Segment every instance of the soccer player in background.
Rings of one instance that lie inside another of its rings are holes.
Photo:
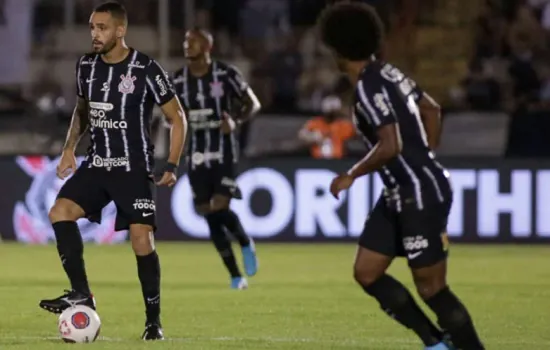
[[[231,198],[241,199],[241,194],[236,182],[236,165],[238,161],[238,146],[235,134],[237,125],[245,121],[259,111],[261,106],[255,94],[238,71],[234,67],[211,58],[210,54],[214,40],[209,32],[196,27],[185,34],[184,48],[187,64],[174,74],[174,83],[176,91],[189,117],[190,128],[189,155],[189,177],[196,210],[205,217],[210,231],[211,240],[221,257],[231,277],[231,289],[245,289],[248,285],[247,280],[242,275],[237,264],[226,230],[236,239],[241,247],[246,275],[251,276],[256,274],[258,266],[254,242],[245,232],[237,214],[230,209]]]
[[[452,192],[447,172],[436,160],[432,150],[438,145],[440,133],[440,115],[438,105],[410,79],[396,68],[373,57],[382,40],[383,27],[375,10],[367,5],[354,2],[343,2],[326,8],[319,17],[318,23],[321,39],[334,53],[338,66],[356,86],[354,106],[354,121],[369,150],[368,154],[347,172],[335,178],[329,188],[336,198],[339,192],[350,188],[356,178],[377,171],[386,187],[367,220],[360,238],[354,268],[355,279],[365,292],[377,300],[384,311],[398,322],[415,332],[425,344],[426,349],[436,350],[453,349],[444,340],[443,332],[432,323],[415,302],[408,290],[398,281],[386,273],[395,256],[406,256],[419,295],[437,316],[440,327],[450,334],[455,347],[465,350],[484,349],[467,309],[447,285],[446,277],[448,246],[446,227],[452,201]]]
[[[123,6],[115,2],[107,2],[95,8],[89,21],[92,39],[92,53],[81,56],[76,65],[77,102],[57,172],[59,178],[66,178],[70,173],[74,173],[62,187],[49,215],[56,236],[58,253],[71,284],[71,289],[61,296],[51,300],[42,300],[39,306],[53,313],[60,313],[72,305],[80,304],[95,308],[95,301],[88,283],[83,256],[83,243],[76,221],[82,217],[97,222],[101,219],[101,211],[112,200],[117,206],[116,230],[129,229],[130,240],[137,259],[137,268],[146,310],[146,327],[142,336],[144,340],[163,340],[160,318],[160,266],[154,243],[153,235],[156,228],[155,181],[153,177],[154,157],[150,136],[150,123],[154,104],[159,105],[171,126],[170,154],[161,179],[157,184],[171,186],[176,182],[176,171],[184,145],[187,126],[184,111],[174,93],[167,74],[156,61],[136,50],[127,46],[124,39],[127,29],[127,13]],[[76,169],[75,149],[82,135],[86,130],[92,139],[85,161]]]

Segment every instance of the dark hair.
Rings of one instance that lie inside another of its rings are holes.
[[[123,21],[126,25],[127,21],[127,13],[126,9],[121,3],[114,1],[110,1],[103,3],[94,8],[94,12],[106,12],[110,13],[113,18]]]
[[[384,27],[380,18],[374,8],[366,4],[355,2],[341,2],[334,5],[329,6],[322,11],[318,19],[318,28],[322,42],[343,58],[354,61],[358,61],[365,60],[377,52],[382,42]]]

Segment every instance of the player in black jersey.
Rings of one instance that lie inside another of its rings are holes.
[[[88,284],[83,257],[83,244],[76,221],[83,217],[95,222],[101,219],[101,211],[112,200],[117,206],[116,230],[129,229],[130,240],[137,259],[138,274],[146,308],[146,328],[141,338],[148,340],[164,339],[160,321],[160,264],[154,245],[153,234],[156,228],[155,217],[155,184],[153,176],[153,147],[150,141],[150,122],[154,104],[159,105],[172,126],[170,154],[161,179],[156,184],[171,186],[176,182],[175,172],[182,152],[187,126],[183,109],[175,96],[168,76],[155,60],[136,50],[126,46],[124,39],[127,28],[127,15],[123,6],[112,1],[96,7],[90,19],[93,52],[81,57],[76,66],[77,102],[57,172],[59,178],[66,178],[70,173],[74,172],[61,189],[49,215],[56,236],[58,252],[72,289],[54,300],[41,300],[40,307],[58,314],[72,305],[83,304],[95,308],[95,301]],[[92,139],[85,162],[76,170],[75,148],[82,134],[87,131]]]
[[[484,349],[467,309],[451,291],[446,282],[446,264],[448,244],[446,232],[447,219],[452,201],[452,194],[447,172],[437,162],[432,151],[437,145],[440,133],[440,118],[438,105],[410,79],[390,64],[378,61],[372,57],[381,43],[383,27],[373,7],[354,2],[343,2],[326,8],[320,16],[318,24],[322,41],[334,52],[339,67],[356,86],[354,109],[354,120],[369,149],[368,154],[348,171],[333,180],[330,189],[334,196],[351,187],[355,179],[369,173],[378,172],[387,187],[367,219],[360,240],[354,268],[355,278],[367,294],[375,298],[385,312],[418,335],[428,349],[453,349],[444,340],[443,332],[435,326],[421,310],[405,287],[386,272],[395,257],[403,255],[407,257],[418,293],[437,316],[439,325],[450,335],[455,347],[466,350]]]
[[[237,239],[242,249],[243,259],[247,275],[252,276],[256,274],[258,267],[254,243],[245,233],[238,217],[229,207],[231,198],[240,199],[241,195],[235,180],[238,157],[238,147],[235,131],[237,124],[244,122],[261,108],[259,101],[240,73],[233,67],[222,62],[211,59],[210,53],[213,43],[212,36],[206,31],[198,28],[186,32],[184,47],[187,65],[174,74],[174,83],[176,91],[188,115],[191,133],[188,148],[189,177],[197,212],[203,214],[208,224],[211,239],[231,276],[231,287],[235,289],[243,289],[247,287],[247,280],[243,278],[235,260],[230,241],[226,235],[226,230]]]

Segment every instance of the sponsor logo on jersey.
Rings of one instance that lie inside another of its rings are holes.
[[[103,158],[97,155],[94,155],[92,161],[92,165],[95,167],[103,167],[107,168],[116,167],[124,167],[128,165],[129,163],[128,157],[105,158]]]
[[[158,87],[159,87],[160,93],[159,91],[160,96],[165,96],[168,92],[167,86],[166,85],[164,81],[160,75],[158,75],[155,77],[155,81]]]

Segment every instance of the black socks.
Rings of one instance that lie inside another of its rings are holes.
[[[211,214],[213,215],[217,215],[222,223],[227,229],[235,238],[237,240],[241,247],[250,245],[250,239],[244,230],[241,223],[239,218],[236,213],[229,209],[225,209]]]
[[[207,215],[205,217],[209,227],[211,240],[221,257],[232,278],[241,277],[241,275],[232,249],[230,240],[226,235],[224,229],[224,224],[221,216],[218,211]]]
[[[75,291],[87,295],[91,295],[88,283],[83,256],[83,242],[77,223],[73,221],[61,221],[52,224],[57,242],[57,250],[65,271],[71,283],[71,288]]]
[[[155,251],[145,256],[136,256],[137,262],[138,274],[141,285],[146,311],[147,323],[154,323],[160,325],[160,278],[161,276],[159,258],[157,252]]]
[[[398,281],[388,275],[384,275],[368,286],[363,286],[365,292],[375,298],[386,313],[404,326],[414,331],[426,346],[432,346],[440,343],[443,337],[442,333],[429,319],[422,311],[406,288]]]
[[[424,302],[432,309],[437,316],[439,324],[450,334],[454,345],[458,348],[466,350],[483,350],[485,349],[477,334],[471,318],[466,308],[456,296],[447,287],[438,293]]]

